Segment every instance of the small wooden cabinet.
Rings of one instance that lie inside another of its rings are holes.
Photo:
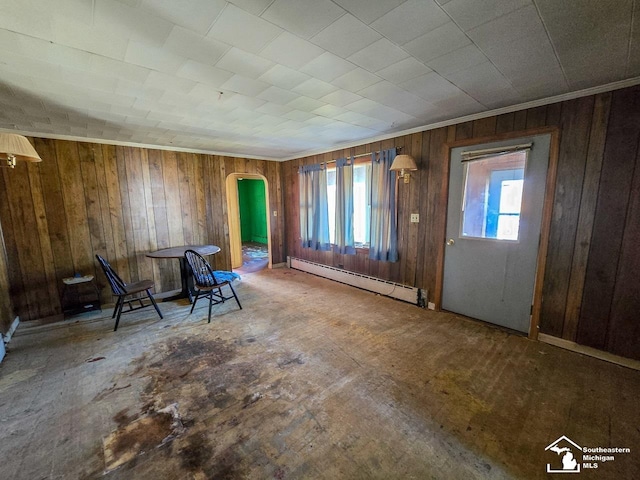
[[[101,310],[100,294],[92,274],[83,276],[68,277],[63,279],[63,289],[61,301],[62,310],[64,315],[73,315],[89,311]]]

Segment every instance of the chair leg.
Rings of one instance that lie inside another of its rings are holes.
[[[221,288],[218,288],[219,295],[221,299],[222,303],[226,302],[225,301],[225,298],[223,294],[222,293]]]
[[[196,293],[196,295],[193,301],[192,306],[190,312],[190,314],[193,313],[194,308],[201,292],[201,290],[197,290]]]
[[[115,324],[114,331],[114,332],[117,331],[117,330],[122,312],[124,304],[124,302],[123,300],[120,304],[120,308],[118,310]],[[124,299],[124,297],[120,297],[123,299]]]
[[[231,284],[230,282],[229,284],[228,284],[238,305],[241,310],[242,308],[242,307],[234,289]]]
[[[115,307],[114,305],[113,315],[112,313],[112,319],[115,318],[117,312],[120,307],[121,303],[122,303],[123,297],[119,296],[118,297]]]
[[[210,292],[209,297],[209,302],[208,319],[208,323],[212,322],[211,321],[211,316],[213,301],[213,294],[214,293]]]
[[[148,288],[146,291],[146,292],[150,300],[161,319],[163,319],[163,316],[158,306],[150,292]]]

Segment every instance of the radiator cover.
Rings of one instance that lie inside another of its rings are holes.
[[[291,268],[306,272],[352,286],[373,292],[420,306],[424,306],[427,300],[425,291],[415,287],[411,287],[365,275],[352,272],[342,269],[324,265],[293,257],[288,257],[288,263]]]

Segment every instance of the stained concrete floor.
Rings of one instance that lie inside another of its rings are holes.
[[[9,353],[0,367],[0,477],[10,479],[192,479],[399,479],[546,478],[546,463],[558,463],[558,455],[544,448],[563,434],[582,445],[629,447],[632,451],[581,475],[591,478],[640,479],[640,372],[539,343],[448,313],[437,313],[292,270],[276,269],[245,275],[236,287],[244,307],[240,312],[233,301],[218,307],[209,325],[204,301],[191,316],[186,303],[163,303],[164,321],[149,308],[123,317],[118,331],[113,333],[110,312],[73,318],[61,324],[19,328],[9,347]]]

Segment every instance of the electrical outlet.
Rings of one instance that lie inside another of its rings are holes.
[[[273,216],[276,217],[277,217],[277,212],[275,209],[273,212]]]
[[[431,310],[435,310],[435,304],[432,302],[428,302],[428,309]]]
[[[419,214],[415,213],[410,215],[410,222],[413,223],[418,223],[419,221]]]

